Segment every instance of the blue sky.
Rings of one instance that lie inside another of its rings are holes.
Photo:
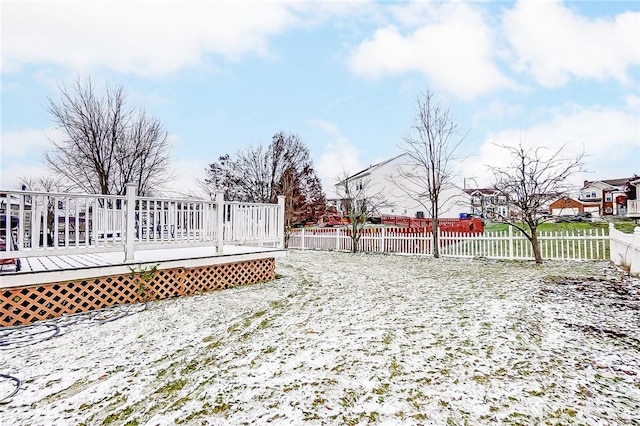
[[[469,131],[459,151],[466,158],[459,166],[458,179],[473,177],[480,186],[489,183],[485,165],[502,163],[506,160],[495,144],[513,145],[524,139],[529,146],[559,147],[568,142],[567,155],[585,149],[588,173],[579,179],[619,178],[640,171],[640,1],[418,2],[188,2],[2,1],[1,126],[1,188],[16,188],[18,177],[47,174],[42,165],[42,153],[62,136],[46,111],[47,97],[57,98],[58,84],[71,82],[77,77],[90,77],[98,85],[124,85],[131,105],[142,107],[162,121],[171,137],[175,170],[180,178],[171,184],[175,189],[193,190],[195,179],[204,179],[204,168],[220,155],[269,141],[279,130],[296,133],[307,143],[326,188],[344,170],[350,173],[398,154],[401,140],[409,133],[417,96],[430,89],[440,103],[448,107],[462,132]]]

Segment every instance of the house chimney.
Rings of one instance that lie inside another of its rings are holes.
[[[588,186],[590,182],[588,180],[584,180],[583,187],[587,187]]]

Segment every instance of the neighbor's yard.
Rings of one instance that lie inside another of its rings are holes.
[[[608,230],[609,223],[604,221],[586,221],[582,222],[547,222],[543,223],[539,226],[538,230],[542,232],[557,232],[561,233],[566,232],[576,232],[594,230]],[[640,226],[632,220],[621,220],[614,222],[615,228],[622,232],[628,233],[632,233],[636,226]],[[487,222],[485,225],[485,232],[504,232],[508,231],[509,225],[497,222]]]
[[[546,263],[542,268],[533,264],[322,252],[294,252],[278,262],[278,281],[150,304],[145,311],[101,325],[75,324],[62,327],[63,335],[26,347],[0,350],[0,372],[18,377],[25,383],[17,395],[0,403],[0,424],[370,424],[636,424],[640,415],[640,298],[638,281],[623,281],[621,273],[606,263]],[[12,391],[11,383],[0,381],[0,398]]]

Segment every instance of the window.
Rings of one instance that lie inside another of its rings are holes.
[[[611,193],[607,193],[605,196],[605,201],[610,202],[612,201],[612,195]]]
[[[498,202],[501,203],[506,203],[506,196],[498,196]]]

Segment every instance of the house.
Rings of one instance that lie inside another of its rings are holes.
[[[496,189],[488,188],[478,188],[474,189],[464,189],[465,193],[469,195],[470,199],[469,203],[470,205],[469,213],[482,217],[482,218],[493,219],[501,217],[507,217],[510,213],[508,198],[505,194]]]
[[[419,192],[424,193],[424,189],[413,183],[408,176],[420,174],[419,167],[411,161],[411,157],[406,153],[394,157],[390,159],[370,166],[346,178],[349,183],[353,183],[357,189],[365,189],[373,194],[380,194],[385,200],[384,206],[378,208],[379,216],[394,215],[421,218],[427,218],[431,216],[431,205],[426,194],[419,197],[421,201],[417,200]],[[455,185],[450,184],[442,190],[440,197],[439,218],[459,218],[461,213],[468,213],[469,197],[464,190]],[[337,193],[340,193],[340,186],[343,182],[336,184]]]
[[[554,216],[562,216],[579,215],[590,214],[594,216],[598,216],[600,207],[598,203],[585,203],[568,196],[562,196],[549,205],[549,212]]]
[[[594,204],[598,204],[597,216],[622,215],[626,215],[627,197],[626,193],[629,182],[639,178],[636,174],[632,177],[592,181],[584,181],[583,187],[578,198],[582,203]]]
[[[627,200],[626,199],[627,207],[627,211],[626,216],[635,219],[640,219],[640,200],[637,198],[640,194],[640,178],[636,178],[629,181],[626,192]]]

